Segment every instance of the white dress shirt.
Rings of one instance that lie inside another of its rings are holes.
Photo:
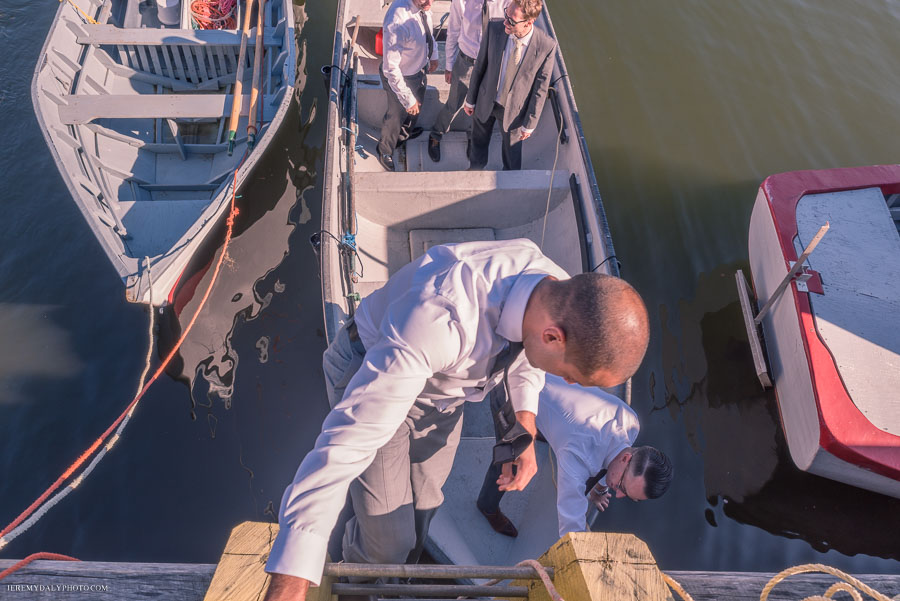
[[[640,425],[636,413],[623,401],[599,388],[567,384],[562,378],[547,373],[545,387],[541,392],[536,424],[547,440],[556,455],[558,467],[557,486],[557,502],[559,533],[560,538],[569,532],[578,532],[586,530],[586,515],[590,502],[585,494],[586,481],[608,466],[619,453],[633,444],[639,432]],[[605,475],[601,482],[605,483]]]
[[[483,3],[487,1],[489,19],[503,18],[507,0],[452,0],[449,16],[445,49],[445,69],[451,72],[459,51],[473,59],[477,58],[482,36],[482,17]]]
[[[390,440],[417,399],[443,410],[470,401],[481,401],[503,374],[490,378],[495,358],[510,341],[522,341],[522,327],[526,305],[536,285],[550,274],[562,280],[569,277],[564,270],[545,257],[531,240],[475,242],[433,247],[425,255],[396,272],[382,288],[370,294],[361,303],[354,317],[361,340],[367,350],[363,364],[348,384],[342,401],[327,416],[313,450],[305,457],[283,497],[280,514],[281,528],[269,556],[266,571],[302,577],[317,584],[322,573],[328,538],[344,502],[350,482],[370,466],[377,450]],[[507,373],[514,409],[537,413],[539,394],[544,385],[544,372],[531,366],[522,352]]]
[[[411,76],[423,69],[430,57],[426,57],[427,49],[427,35],[420,16],[421,11],[412,0],[394,0],[385,14],[383,25],[383,70],[388,83],[406,109],[415,105],[416,101],[414,94],[404,80],[404,76]],[[437,42],[435,40],[430,60],[437,60],[438,56]],[[428,27],[433,31],[431,10],[425,12]]]

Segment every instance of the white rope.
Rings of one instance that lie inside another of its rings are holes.
[[[545,213],[543,221],[540,249],[543,250],[546,228],[549,211],[554,179],[559,155],[559,151],[561,143],[561,139],[563,131],[563,122],[561,118],[557,140],[555,154],[548,191]]]
[[[16,528],[0,539],[0,549],[26,531],[45,515],[50,510],[61,501],[87,477],[119,439],[130,419],[139,402],[138,401],[131,409],[114,434],[86,468],[64,488],[50,499],[26,520]],[[150,367],[154,345],[154,317],[155,309],[152,296],[152,281],[149,257],[145,257],[149,287],[149,309],[150,313],[149,328],[149,343],[145,366],[140,378],[136,395],[140,394]]]

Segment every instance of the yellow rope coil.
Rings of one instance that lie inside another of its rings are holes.
[[[680,584],[667,574],[660,572],[660,574],[667,585],[684,601],[693,601],[693,599],[683,588]]]
[[[97,25],[100,23],[94,19],[78,6],[74,2],[73,0],[59,0],[60,4],[64,1],[67,2],[81,14],[85,20],[92,24]]]
[[[848,593],[856,601],[863,601],[861,592],[878,601],[896,601],[898,597],[892,599],[872,588],[856,578],[838,569],[821,564],[803,564],[785,570],[772,577],[762,590],[760,596],[760,601],[767,601],[769,595],[775,586],[785,579],[795,574],[820,572],[834,576],[842,580],[831,585],[823,595],[815,595],[807,597],[802,601],[833,601],[835,595],[840,592]],[[693,601],[692,597],[686,592],[680,584],[667,574],[660,572],[665,583],[684,601]]]
[[[838,569],[821,564],[804,564],[787,569],[774,576],[764,588],[760,597],[760,601],[766,601],[771,590],[780,582],[790,576],[802,573],[821,572],[837,577],[847,583],[847,587],[842,583],[836,583],[841,586],[834,585],[827,590],[824,596],[829,600],[833,594],[839,591],[849,592],[848,588],[857,589],[877,601],[892,601],[889,597],[873,589],[854,577]],[[853,595],[855,600],[861,600],[861,596]]]

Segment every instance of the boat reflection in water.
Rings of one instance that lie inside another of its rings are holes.
[[[289,131],[274,144],[279,149],[286,148],[287,152],[272,152],[254,173],[251,180],[236,203],[239,213],[235,221],[233,236],[216,282],[191,331],[168,369],[168,375],[187,384],[191,389],[191,417],[196,418],[196,406],[206,407],[211,433],[214,437],[216,419],[213,414],[213,403],[220,399],[227,411],[231,407],[239,356],[232,342],[237,324],[272,316],[263,313],[277,295],[286,293],[292,286],[291,301],[308,287],[317,293],[317,282],[309,286],[300,281],[288,281],[274,271],[289,257],[289,239],[298,227],[312,221],[308,200],[315,195],[315,173],[306,167],[316,163],[316,151],[302,143],[312,124],[308,122],[300,125],[295,106],[284,129]],[[197,311],[203,297],[209,288],[214,266],[222,251],[225,229],[224,224],[183,273],[169,306],[165,307],[159,330],[159,357],[164,357],[172,348]],[[291,336],[291,328],[278,326],[276,334],[262,335],[255,341],[256,365],[269,362]],[[301,321],[295,316],[290,321],[298,325]],[[252,378],[252,367],[245,375]],[[295,272],[284,268],[280,272]],[[301,140],[297,143],[298,128]]]
[[[706,520],[715,527],[717,506],[725,516],[741,523],[752,525],[779,536],[802,539],[818,552],[836,551],[848,555],[861,554],[899,560],[900,500],[800,471],[792,462],[779,421],[779,415],[774,393],[762,389],[756,377],[738,298],[731,284],[735,269],[742,265],[724,265],[712,273],[701,275],[694,300],[682,302],[677,311],[682,328],[680,340],[666,325],[670,318],[663,308],[663,365],[679,365],[680,375],[670,370],[665,375],[666,407],[674,417],[682,412],[689,442],[703,458],[704,484],[709,507],[705,511]],[[690,386],[687,395],[679,395],[676,389]]]

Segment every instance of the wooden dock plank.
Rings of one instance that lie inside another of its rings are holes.
[[[216,568],[215,564],[169,564],[47,561],[35,561],[0,582],[0,598],[19,598],[31,601],[49,601],[67,597],[83,599],[100,598],[123,600],[140,599],[152,599],[160,601],[202,601]],[[17,560],[0,560],[0,571],[9,567]]]
[[[664,572],[682,585],[695,601],[758,601],[763,588],[775,574],[771,573],[675,571]],[[798,574],[787,578],[776,586],[768,597],[772,601],[797,601],[813,595],[823,595],[829,586],[838,580],[834,577],[826,574]],[[900,575],[888,574],[853,575],[853,576],[889,598],[900,595]],[[850,598],[846,594],[836,598]]]
[[[217,566],[213,564],[79,562],[37,561],[0,582],[0,599],[17,594],[23,599],[42,601],[56,600],[67,594],[62,590],[51,587],[105,586],[108,590],[95,589],[95,597],[120,600],[151,599],[163,601],[202,601],[206,595]],[[773,573],[708,572],[695,571],[664,571],[682,585],[695,601],[757,601],[764,586],[773,577]],[[821,595],[836,579],[826,574],[801,574],[790,577],[776,586],[768,598],[773,601],[798,601],[812,595]],[[900,575],[892,574],[854,575],[860,580],[890,598],[900,595]],[[86,588],[84,593],[70,588],[68,593],[81,599],[94,598]],[[0,571],[14,564],[17,560],[0,560]],[[239,550],[249,549],[254,546],[249,544]],[[41,584],[46,588],[42,591],[37,589]],[[33,587],[28,589],[14,587]]]

